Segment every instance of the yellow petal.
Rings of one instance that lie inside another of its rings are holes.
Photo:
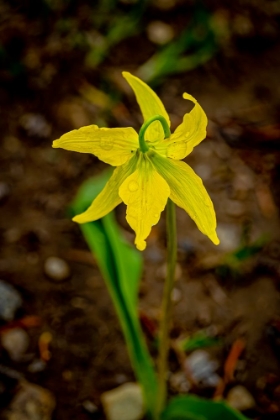
[[[136,96],[137,101],[139,105],[145,121],[156,115],[160,115],[164,117],[170,126],[170,122],[169,117],[165,109],[163,104],[155,92],[145,83],[138,78],[132,75],[128,72],[122,72],[123,76],[127,81],[133,90]],[[145,139],[152,142],[160,140],[164,138],[164,132],[160,123],[157,121],[150,125],[146,131],[145,135]]]
[[[201,180],[190,167],[185,162],[175,161],[157,155],[152,159],[155,167],[161,176],[165,179],[169,186],[171,191],[170,197],[172,201],[187,212],[194,221],[201,232],[210,238],[214,244],[219,245],[219,240],[216,234],[216,217],[213,204]]]
[[[163,211],[170,193],[170,190],[166,182],[156,171],[147,154],[141,154],[140,159],[135,172],[124,181],[119,190],[119,195],[127,206],[127,212],[126,217],[129,224],[136,234],[135,243],[137,248],[142,251],[146,248],[146,239],[150,233],[152,226],[158,223],[160,217],[160,213]]]
[[[113,166],[117,166],[121,165],[131,158],[132,154],[139,148],[138,139],[138,135],[133,128],[99,128],[95,125],[90,125],[69,132],[61,136],[60,139],[53,141],[53,148],[61,148],[82,153],[89,153],[93,154],[103,161]]]
[[[137,162],[137,156],[135,155],[130,161],[123,165],[115,169],[111,177],[107,183],[104,188],[100,193],[95,199],[87,210],[83,213],[74,217],[73,220],[78,223],[84,223],[97,220],[101,218],[107,214],[114,209],[117,205],[121,203],[121,199],[118,192],[121,185],[128,176],[135,170]]]
[[[173,159],[180,160],[184,158],[192,152],[193,148],[203,140],[206,136],[207,117],[201,106],[196,102],[198,101],[190,95],[184,92],[183,97],[195,103],[195,105],[190,113],[185,114],[182,122],[171,136],[169,140],[163,140],[160,144],[156,146],[157,151],[162,155],[164,155]]]

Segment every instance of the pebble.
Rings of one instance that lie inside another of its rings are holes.
[[[233,189],[238,192],[246,192],[249,190],[253,189],[255,185],[254,175],[248,171],[246,173],[245,171],[240,173],[237,172],[234,177],[233,182],[232,180]]]
[[[204,284],[208,294],[209,294],[214,301],[216,303],[221,306],[221,307],[226,305],[227,303],[227,296],[223,289],[222,289],[217,281],[214,276],[208,276],[208,277],[204,279]]]
[[[171,298],[174,303],[178,303],[182,298],[182,293],[180,289],[176,288],[174,288],[171,293]]]
[[[228,392],[226,400],[229,405],[234,408],[240,411],[251,409],[255,407],[255,401],[253,397],[245,387],[241,385],[238,385],[234,387]]]
[[[239,217],[245,214],[246,208],[243,202],[242,202],[238,200],[227,200],[226,205],[226,213],[230,216],[235,217]]]
[[[3,347],[8,353],[11,359],[15,361],[20,361],[27,350],[29,345],[29,337],[25,330],[18,328],[13,329],[2,332],[1,337],[1,342]]]
[[[11,285],[1,280],[0,281],[0,318],[1,318],[6,321],[10,321],[14,318],[16,311],[20,308],[22,304],[22,300],[20,295],[16,289]]]
[[[204,181],[206,181],[211,178],[212,172],[212,167],[209,165],[205,163],[200,163],[195,165],[194,169],[197,175]]]
[[[53,256],[46,259],[44,265],[44,271],[47,276],[51,279],[58,282],[66,280],[70,275],[70,268],[68,264],[63,259],[56,257],[53,257]]]
[[[37,385],[22,381],[20,385],[20,389],[12,401],[6,413],[5,420],[51,420],[53,411],[55,407],[55,401],[54,397],[51,392]]]
[[[142,393],[140,385],[133,383],[126,383],[112,390],[106,392],[101,395],[101,400],[106,416],[107,420],[142,420],[144,413],[144,405]]]
[[[207,327],[211,325],[213,320],[213,319],[210,307],[205,303],[203,303],[201,302],[198,307],[197,320],[198,324],[202,327]]]
[[[234,224],[220,223],[219,223],[217,227],[217,234],[220,240],[219,249],[221,251],[230,252],[236,250],[236,248],[240,245],[240,241],[241,233],[240,226]]]
[[[180,371],[181,372],[177,372],[171,375],[170,380],[170,385],[173,390],[178,393],[187,393],[190,391],[191,387],[191,385],[189,381],[188,381],[184,372]]]
[[[119,385],[126,383],[128,380],[127,376],[125,374],[121,373],[117,374],[116,373],[114,380],[115,378],[115,382],[118,386]]]
[[[161,21],[153,21],[148,24],[147,29],[147,34],[150,41],[154,43],[159,45],[163,45],[167,43],[172,40],[174,36],[174,32],[172,26]]]
[[[20,119],[20,125],[22,126],[29,136],[35,136],[43,138],[47,138],[50,136],[51,132],[51,127],[43,115],[39,114],[32,113],[28,113],[23,115]]]
[[[32,373],[41,372],[44,370],[45,370],[47,364],[46,363],[46,362],[40,359],[35,359],[30,363],[28,367],[28,371]]]
[[[92,414],[96,413],[98,410],[97,406],[91,401],[89,400],[85,400],[82,404],[83,408],[88,412]]]
[[[186,360],[187,367],[190,371],[194,380],[200,384],[205,387],[216,387],[220,381],[220,377],[215,373],[218,368],[218,362],[214,360],[211,360],[209,355],[206,351],[202,350],[196,350],[190,354],[190,355]]]
[[[156,272],[157,276],[162,279],[165,279],[167,274],[167,264],[165,263],[159,267]],[[180,264],[178,263],[177,262],[175,269],[175,279],[176,281],[180,279],[182,275],[182,269]]]

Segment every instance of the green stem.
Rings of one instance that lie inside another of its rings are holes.
[[[158,380],[159,384],[156,408],[156,420],[158,420],[165,405],[167,393],[167,374],[169,346],[169,341],[170,323],[172,306],[171,293],[173,288],[175,273],[177,249],[176,226],[175,204],[168,198],[167,209],[167,238],[168,242],[167,247],[167,274],[164,287],[162,304],[161,319],[159,330],[159,344],[158,367]]]
[[[163,116],[159,115],[156,115],[146,121],[141,127],[140,131],[139,132],[139,143],[140,149],[143,153],[148,152],[149,148],[145,140],[145,133],[148,127],[155,121],[159,121],[163,127],[165,138],[169,138],[171,134],[169,126],[166,120]]]

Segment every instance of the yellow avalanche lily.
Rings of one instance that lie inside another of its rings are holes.
[[[143,115],[144,122],[138,135],[133,128],[100,128],[95,125],[86,126],[65,134],[59,139],[53,142],[53,147],[84,153],[92,153],[105,162],[116,167],[111,177],[102,191],[85,212],[73,218],[78,224],[96,220],[106,215],[123,201],[127,206],[127,221],[136,234],[135,243],[138,250],[144,250],[146,246],[146,240],[153,225],[157,224],[169,197],[176,204],[187,212],[194,221],[201,232],[208,236],[217,245],[219,240],[216,234],[216,218],[212,202],[200,179],[188,165],[180,160],[185,158],[206,136],[207,118],[202,108],[191,95],[184,93],[182,97],[193,102],[194,106],[190,113],[186,114],[174,133],[170,134],[170,122],[169,117],[160,99],[152,89],[138,78],[124,71],[123,75],[133,90]]]

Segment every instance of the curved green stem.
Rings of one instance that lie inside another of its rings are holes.
[[[159,384],[156,408],[156,420],[158,420],[165,405],[167,393],[167,371],[169,347],[169,342],[170,322],[172,306],[171,293],[173,288],[175,273],[177,249],[176,226],[175,204],[168,198],[167,209],[167,238],[168,242],[167,247],[167,274],[163,294],[161,316],[161,320],[159,330],[159,344],[158,367],[158,380]]]
[[[145,133],[148,127],[155,121],[159,121],[163,127],[165,138],[169,138],[171,134],[169,126],[166,120],[163,116],[159,115],[155,115],[149,119],[142,125],[140,130],[139,133],[139,143],[140,149],[143,153],[148,152],[149,148],[145,140]]]

